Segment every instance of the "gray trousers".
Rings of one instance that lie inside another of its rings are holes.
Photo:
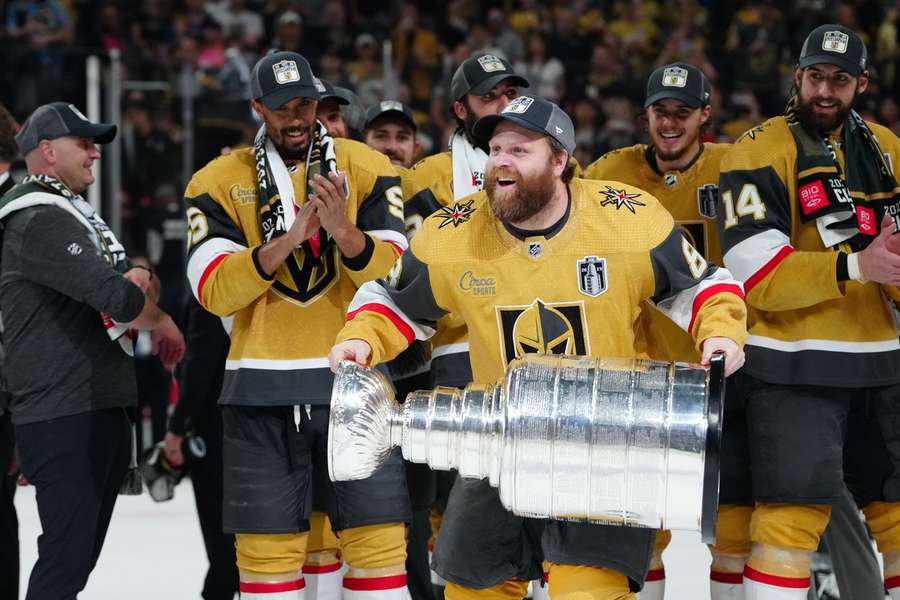
[[[840,594],[840,600],[885,600],[883,579],[874,550],[866,529],[860,518],[856,504],[849,491],[845,491],[844,499],[834,502],[830,521],[823,535],[823,540],[831,559]],[[809,600],[817,600],[813,586],[810,586]]]

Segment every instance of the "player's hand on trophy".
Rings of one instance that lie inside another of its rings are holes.
[[[900,285],[900,234],[895,234],[896,230],[892,218],[887,214],[882,222],[880,234],[865,249],[855,254],[859,273],[864,280],[889,285]],[[854,260],[854,254],[847,260]],[[850,276],[854,276],[852,268]]]
[[[725,355],[725,373],[726,377],[734,373],[744,364],[745,356],[742,348],[734,341],[729,338],[723,337],[712,337],[705,339],[702,345],[702,350],[701,365],[706,367],[710,366],[710,361],[713,355],[717,352],[723,352]]]
[[[337,344],[332,348],[329,354],[329,364],[332,371],[336,372],[342,360],[349,360],[355,362],[361,366],[367,366],[371,356],[371,347],[368,342],[360,339],[352,339]]]

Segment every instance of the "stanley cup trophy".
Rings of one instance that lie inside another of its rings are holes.
[[[510,363],[504,379],[493,385],[470,384],[463,390],[446,388],[410,393],[402,405],[396,402],[390,382],[379,372],[344,360],[339,369],[332,392],[328,445],[329,477],[336,482],[369,477],[397,446],[406,460],[441,470],[457,469],[462,478],[488,478],[506,508],[520,516],[695,531],[700,531],[705,543],[715,539],[724,384],[724,356],[715,356],[710,369],[641,359],[604,359],[570,356],[529,354]]]

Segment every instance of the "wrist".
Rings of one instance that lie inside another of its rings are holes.
[[[862,272],[860,264],[860,253],[852,253],[847,256],[847,272],[849,279],[854,280],[861,283],[865,283],[867,281]]]
[[[135,265],[131,265],[133,269],[141,269],[145,271],[149,274],[149,279],[152,281],[154,277],[154,273],[153,269],[147,266],[141,265]]]

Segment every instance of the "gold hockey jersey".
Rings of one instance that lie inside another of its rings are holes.
[[[422,230],[412,241],[411,250],[403,255],[399,284],[396,290],[374,281],[362,286],[351,303],[348,321],[337,340],[364,339],[372,346],[373,365],[393,358],[414,339],[428,339],[439,319],[468,327],[474,382],[487,383],[500,378],[509,361],[528,352],[620,357],[636,357],[634,327],[643,300],[652,299],[699,343],[711,336],[726,336],[741,344],[746,334],[745,313],[741,287],[725,269],[708,264],[680,233],[671,216],[649,193],[617,182],[574,179],[569,187],[571,202],[564,221],[550,237],[536,236],[522,239],[495,218],[484,191],[465,198],[465,209],[458,215],[435,214],[426,219]]]
[[[618,180],[644,190],[655,196],[672,215],[687,239],[711,262],[721,265],[722,261],[716,218],[718,195],[719,166],[723,155],[730,148],[730,144],[702,144],[700,153],[686,168],[663,173],[658,170],[650,147],[642,143],[608,152],[585,169],[585,178]],[[648,305],[642,312],[640,328],[642,335],[640,345],[651,358],[670,361],[696,362],[700,360],[690,336],[654,307]]]
[[[204,308],[217,315],[233,317],[231,340],[220,402],[226,404],[253,405],[291,405],[329,402],[333,379],[326,356],[344,322],[347,306],[360,284],[387,275],[408,244],[403,231],[402,195],[398,174],[385,156],[353,140],[334,139],[337,169],[346,174],[349,192],[346,204],[347,215],[367,236],[366,248],[360,256],[348,260],[333,243],[318,260],[297,248],[270,278],[261,269],[256,255],[263,242],[259,216],[260,206],[253,148],[239,150],[214,160],[195,174],[186,190],[189,256],[187,270],[192,291]],[[305,164],[299,164],[290,175],[298,205],[306,201]]]
[[[886,385],[900,382],[900,342],[888,296],[896,294],[896,288],[886,288],[875,283],[839,282],[837,276],[838,252],[824,246],[815,220],[803,222],[798,198],[797,147],[784,116],[772,118],[744,134],[722,160],[720,183],[722,239],[725,265],[745,286],[749,311],[749,325],[744,372],[771,383],[853,387]],[[899,164],[900,140],[889,130],[877,124],[868,124],[893,166]],[[836,139],[832,145],[843,169],[844,158]]]

